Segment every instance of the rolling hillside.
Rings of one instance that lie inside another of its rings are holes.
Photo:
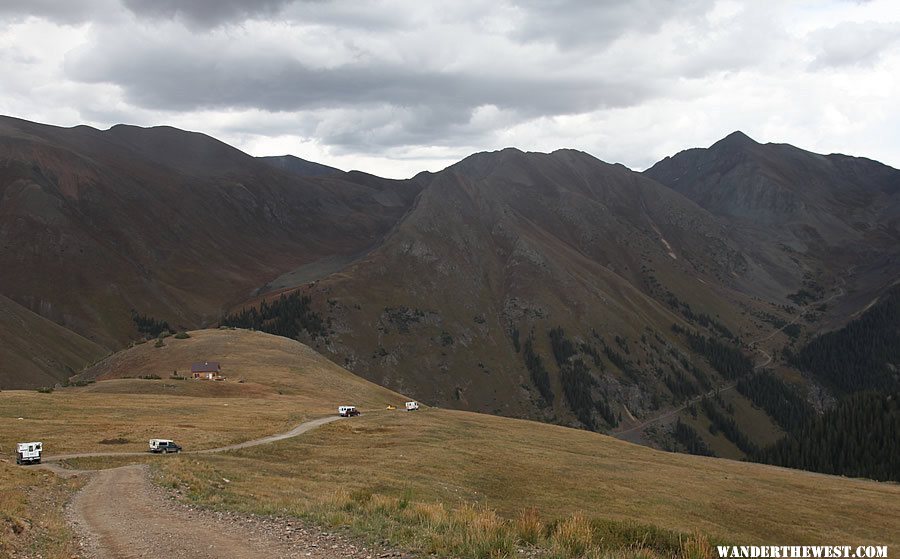
[[[58,389],[50,393],[4,390],[0,395],[0,449],[11,449],[16,441],[43,440],[47,454],[93,451],[145,451],[148,438],[173,437],[190,450],[221,446],[288,430],[303,420],[336,413],[337,406],[344,404],[356,405],[365,412],[403,403],[405,397],[351,374],[299,342],[259,332],[236,330],[202,330],[190,332],[190,339],[167,338],[162,348],[151,342],[128,348],[103,359],[77,378],[79,385],[99,379],[89,384]],[[186,379],[193,361],[218,360],[228,380],[220,382]]]
[[[720,542],[751,544],[793,542],[816,545],[832,536],[849,543],[895,544],[900,538],[900,486],[824,475],[754,464],[660,452],[593,433],[518,420],[450,410],[427,410],[419,414],[384,412],[330,425],[306,437],[197,461],[165,462],[164,481],[182,483],[193,502],[215,506],[220,503],[243,510],[312,516],[320,521],[346,523],[377,538],[391,537],[427,548],[440,540],[441,531],[428,529],[457,521],[465,526],[465,506],[474,507],[474,512],[496,511],[500,519],[513,523],[532,507],[537,517],[549,525],[575,515],[597,521],[594,542],[609,547],[639,542],[663,556],[673,556],[665,547],[679,538],[656,530],[671,530],[678,534],[700,533]],[[471,522],[497,523],[488,512]],[[219,475],[239,481],[217,488]],[[335,469],[337,461],[353,466]],[[412,514],[404,515],[402,501]],[[457,518],[450,512],[464,510]]]
[[[150,462],[157,482],[191,505],[311,520],[424,553],[479,556],[473,546],[511,557],[522,534],[538,547],[561,545],[560,525],[574,524],[576,545],[608,551],[643,549],[651,557],[688,556],[685,547],[706,542],[751,543],[821,543],[822,538],[837,537],[846,544],[895,545],[899,538],[898,486],[733,461],[661,452],[581,430],[467,412],[427,408],[415,413],[384,409],[388,403],[400,403],[404,397],[357,377],[297,342],[259,332],[219,329],[190,332],[190,339],[166,339],[162,348],[146,342],[118,353],[93,366],[85,376],[101,380],[44,394],[33,391],[0,392],[0,444],[4,448],[15,440],[42,438],[48,455],[72,451],[117,453],[145,450],[146,438],[167,434],[194,451],[283,431],[309,418],[334,414],[334,402],[352,400],[362,408],[363,416],[335,423],[296,438],[221,454],[186,454],[178,456],[104,456],[72,460],[75,467],[111,467],[134,462]],[[178,380],[164,376],[201,357],[219,358],[229,379],[221,382]],[[0,464],[0,481],[17,479],[2,477],[10,465]],[[578,553],[567,548],[560,556],[573,557]],[[130,378],[157,374],[161,379]],[[710,556],[701,549],[691,556]]]

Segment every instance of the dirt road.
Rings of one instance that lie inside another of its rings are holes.
[[[305,422],[299,425],[290,431],[283,433],[244,442],[228,446],[210,449],[195,451],[194,454],[202,454],[215,453],[246,448],[274,442],[298,436],[326,424],[340,419],[340,416],[329,416]]]
[[[638,444],[643,444],[642,431],[650,425],[664,422],[675,417],[691,405],[697,403],[704,397],[711,397],[715,394],[724,392],[734,389],[737,383],[733,382],[713,389],[703,395],[696,396],[688,400],[682,405],[626,429],[610,432],[610,436]],[[843,277],[838,279],[834,292],[827,299],[809,302],[797,311],[792,319],[781,326],[770,331],[767,335],[747,343],[745,348],[763,356],[764,360],[754,365],[753,372],[757,371],[766,367],[773,361],[773,356],[758,345],[769,340],[789,326],[798,322],[811,307],[829,303],[835,299],[846,294],[844,287],[846,281]],[[852,274],[852,268],[847,271],[848,275]]]
[[[185,454],[203,454],[216,453],[245,448],[271,443],[300,435],[326,424],[340,419],[340,416],[329,416],[302,423],[290,431],[223,447],[193,451],[186,451]],[[148,456],[147,452],[89,452],[85,453],[75,453],[56,455],[48,455],[43,458],[43,462],[57,462],[71,459],[97,457],[124,456]]]
[[[69,519],[79,533],[84,556],[100,559],[140,558],[153,559],[209,558],[246,559],[262,557],[295,558],[372,557],[374,552],[342,537],[286,520],[263,520],[245,516],[220,514],[196,509],[174,502],[148,480],[147,466],[135,465],[96,472],[89,483],[77,494],[68,511]]]
[[[351,539],[286,519],[269,519],[237,514],[218,513],[193,508],[168,498],[163,490],[149,482],[147,466],[134,465],[93,472],[75,472],[63,469],[53,462],[72,458],[111,455],[116,453],[83,453],[48,457],[46,467],[60,475],[87,474],[92,478],[67,507],[67,514],[78,535],[84,557],[99,559],[140,558],[146,559],[213,558],[249,559],[263,556],[285,558],[305,557],[318,558],[334,557],[363,558],[376,557],[384,553],[384,549],[372,550]],[[336,415],[303,422],[290,431],[225,447],[193,452],[199,454],[221,452],[265,444],[297,436],[339,419]],[[148,453],[119,453],[120,456],[139,455],[145,457]],[[399,552],[388,550],[391,556],[401,556]]]

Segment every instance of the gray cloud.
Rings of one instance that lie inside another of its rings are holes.
[[[0,88],[0,112],[62,124],[166,123],[216,134],[247,148],[283,151],[290,144],[346,159],[334,165],[349,168],[351,154],[375,162],[448,158],[471,151],[510,145],[545,150],[571,146],[637,166],[691,143],[704,146],[736,127],[766,138],[812,143],[820,138],[854,137],[856,143],[826,148],[850,151],[854,144],[899,152],[874,140],[900,128],[887,86],[894,82],[883,62],[897,59],[899,9],[888,0],[875,0],[850,5],[847,0],[826,0],[815,4],[709,0],[457,0],[440,4],[407,0],[67,0],[0,0],[0,40],[9,47],[0,53],[5,88]],[[841,23],[852,10],[854,20],[869,19],[874,23]],[[849,79],[861,87],[836,93]]]
[[[449,70],[415,67],[401,61],[369,60],[324,68],[313,67],[284,52],[216,48],[216,41],[190,44],[172,37],[161,39],[114,32],[98,38],[95,44],[70,55],[65,67],[70,78],[83,82],[116,84],[128,103],[145,109],[179,111],[249,109],[280,112],[357,108],[375,115],[371,123],[355,114],[352,128],[331,132],[324,140],[342,145],[374,147],[373,137],[386,146],[447,140],[467,126],[475,110],[486,105],[514,112],[523,118],[580,113],[607,107],[631,106],[654,94],[659,87],[653,79],[634,79],[561,71],[552,68],[534,67],[532,72],[486,73],[471,69]],[[379,118],[389,113],[390,125],[377,123]],[[109,49],[106,44],[117,44],[121,48]]]
[[[812,41],[817,47],[817,54],[811,66],[815,69],[855,66],[870,66],[879,60],[883,52],[900,42],[900,23],[864,22],[866,23],[846,22],[834,27],[814,33]]]
[[[28,17],[36,17],[63,24],[78,24],[104,17],[110,10],[115,11],[118,6],[117,0],[67,0],[63,1],[53,0],[0,0],[0,19],[22,20]]]
[[[296,0],[191,0],[187,1],[179,0],[123,0],[124,5],[134,14],[144,17],[170,19],[180,19],[192,24],[203,26],[214,26],[226,23],[244,20],[250,18],[263,18],[276,16],[286,6]]]
[[[514,3],[522,12],[521,26],[515,31],[515,35],[524,40],[548,40],[563,48],[605,45],[628,33],[654,33],[667,23],[680,20],[693,20],[706,14],[715,4],[714,0],[682,0],[670,2],[661,2],[654,0],[518,0]]]

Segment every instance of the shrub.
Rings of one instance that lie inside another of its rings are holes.
[[[557,524],[551,536],[551,546],[559,555],[570,557],[582,557],[591,546],[593,539],[593,529],[590,522],[582,515],[576,513]]]
[[[543,524],[537,509],[534,507],[529,507],[522,510],[515,519],[515,530],[517,538],[521,542],[532,546],[537,545],[543,533]]]
[[[120,437],[109,439],[103,439],[99,441],[99,444],[110,445],[114,445],[129,444],[130,440]]]
[[[53,387],[40,387],[36,389],[37,392],[42,393],[51,393],[55,390],[54,389]]]
[[[718,555],[714,553],[713,547],[708,538],[699,534],[695,534],[682,541],[680,548],[680,557],[683,559],[708,559]]]
[[[163,338],[158,338],[154,345],[155,348],[163,347],[165,344],[163,340]]]
[[[187,339],[191,337],[188,333],[184,331],[181,331],[174,335],[175,340],[176,339]]]

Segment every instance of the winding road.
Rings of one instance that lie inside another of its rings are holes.
[[[307,421],[298,425],[291,430],[286,432],[227,446],[201,450],[183,452],[183,454],[204,454],[217,453],[246,448],[271,443],[298,436],[331,422],[341,419],[341,416],[328,416]],[[87,452],[45,456],[41,459],[45,463],[53,463],[72,459],[100,457],[114,457],[147,456],[149,452]]]
[[[772,362],[773,358],[770,353],[759,347],[759,343],[767,341],[786,328],[794,324],[806,314],[810,307],[829,303],[838,297],[843,296],[846,292],[844,288],[846,284],[846,279],[842,277],[837,279],[835,290],[827,299],[814,301],[808,303],[797,311],[791,320],[762,337],[747,343],[744,348],[764,356],[764,361],[755,364],[753,368],[754,372],[767,366]],[[737,385],[736,381],[714,389],[706,393],[693,397],[680,406],[649,419],[627,429],[610,433],[613,437],[639,443],[640,435],[646,427],[677,415],[703,398],[731,390]],[[847,271],[847,275],[852,275],[852,268]]]
[[[265,527],[259,522],[240,522],[230,517],[190,508],[167,499],[163,490],[150,483],[147,465],[133,465],[97,471],[66,470],[60,467],[58,462],[75,458],[118,456],[147,456],[147,453],[121,453],[98,452],[47,456],[42,466],[62,475],[89,474],[91,479],[75,496],[67,510],[68,519],[75,528],[85,556],[100,559],[137,558],[153,559],[208,558],[248,559],[263,556],[292,558],[297,557],[370,557],[371,551],[349,543],[329,541],[325,546],[321,532],[300,527]],[[217,448],[188,452],[184,454],[210,454],[267,444],[301,435],[341,418],[337,416],[328,416],[304,422],[287,432]]]

